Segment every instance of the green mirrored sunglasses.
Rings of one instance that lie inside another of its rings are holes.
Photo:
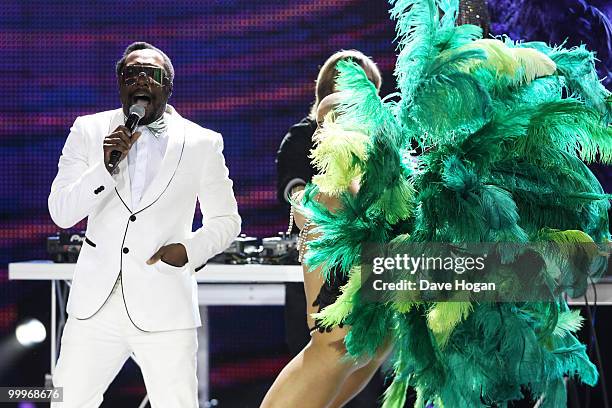
[[[138,78],[141,74],[145,75],[158,85],[164,85],[164,81],[169,81],[169,78],[165,74],[163,68],[155,66],[139,65],[128,65],[123,68],[121,75],[125,85],[131,86],[137,82]]]

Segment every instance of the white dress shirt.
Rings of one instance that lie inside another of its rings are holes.
[[[147,126],[139,126],[135,131],[143,132],[136,142],[131,148],[127,156],[131,190],[132,208],[137,207],[146,189],[157,174],[161,166],[162,160],[165,154],[168,141],[168,134],[165,130],[156,136]]]
[[[146,189],[157,174],[160,168],[166,149],[168,141],[168,134],[165,130],[158,134],[154,134],[147,126],[139,126],[135,131],[141,132],[141,135],[128,153],[128,168],[130,180],[132,204],[132,209],[137,207]],[[117,290],[121,283],[121,275],[120,273],[113,289],[113,293]]]

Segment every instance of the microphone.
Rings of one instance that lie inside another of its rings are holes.
[[[145,107],[149,104],[145,101],[139,100],[138,102],[130,107],[128,117],[125,123],[125,127],[129,129],[132,134],[138,125],[138,122],[144,117],[145,113]],[[110,157],[109,164],[108,163],[109,168],[114,169],[118,163],[121,157],[121,152],[117,150],[113,150]]]

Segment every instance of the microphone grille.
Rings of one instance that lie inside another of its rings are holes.
[[[137,104],[132,105],[129,110],[129,114],[131,115],[133,114],[137,115],[140,119],[145,116],[145,107],[140,104],[137,103]]]

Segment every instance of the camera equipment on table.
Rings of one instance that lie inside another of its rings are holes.
[[[78,256],[85,238],[85,234],[82,230],[81,232],[60,232],[53,236],[47,237],[47,252],[55,263],[76,263]]]
[[[262,238],[261,245],[259,239],[242,234],[234,240],[230,246],[222,253],[217,255],[209,261],[213,263],[236,264],[259,264],[298,265],[297,235],[280,232],[278,236]],[[80,232],[59,232],[54,236],[47,237],[47,252],[55,263],[75,263],[85,239],[85,232]]]
[[[253,237],[248,237],[242,234],[231,244],[229,248],[222,253],[212,258],[210,262],[218,263],[235,264],[298,264],[297,259],[297,235],[291,235],[284,233],[280,233],[275,237],[268,237],[261,239],[261,246],[258,239]]]
[[[298,234],[288,234],[284,232],[280,232],[277,237],[268,237],[262,239],[262,250],[260,256],[261,262],[267,264],[274,264],[295,265],[299,264],[298,259],[298,251],[297,246],[298,238]]]
[[[244,234],[240,234],[224,252],[213,257],[209,262],[215,263],[236,264],[257,263],[260,249],[258,243],[258,239],[253,237],[248,237]]]

